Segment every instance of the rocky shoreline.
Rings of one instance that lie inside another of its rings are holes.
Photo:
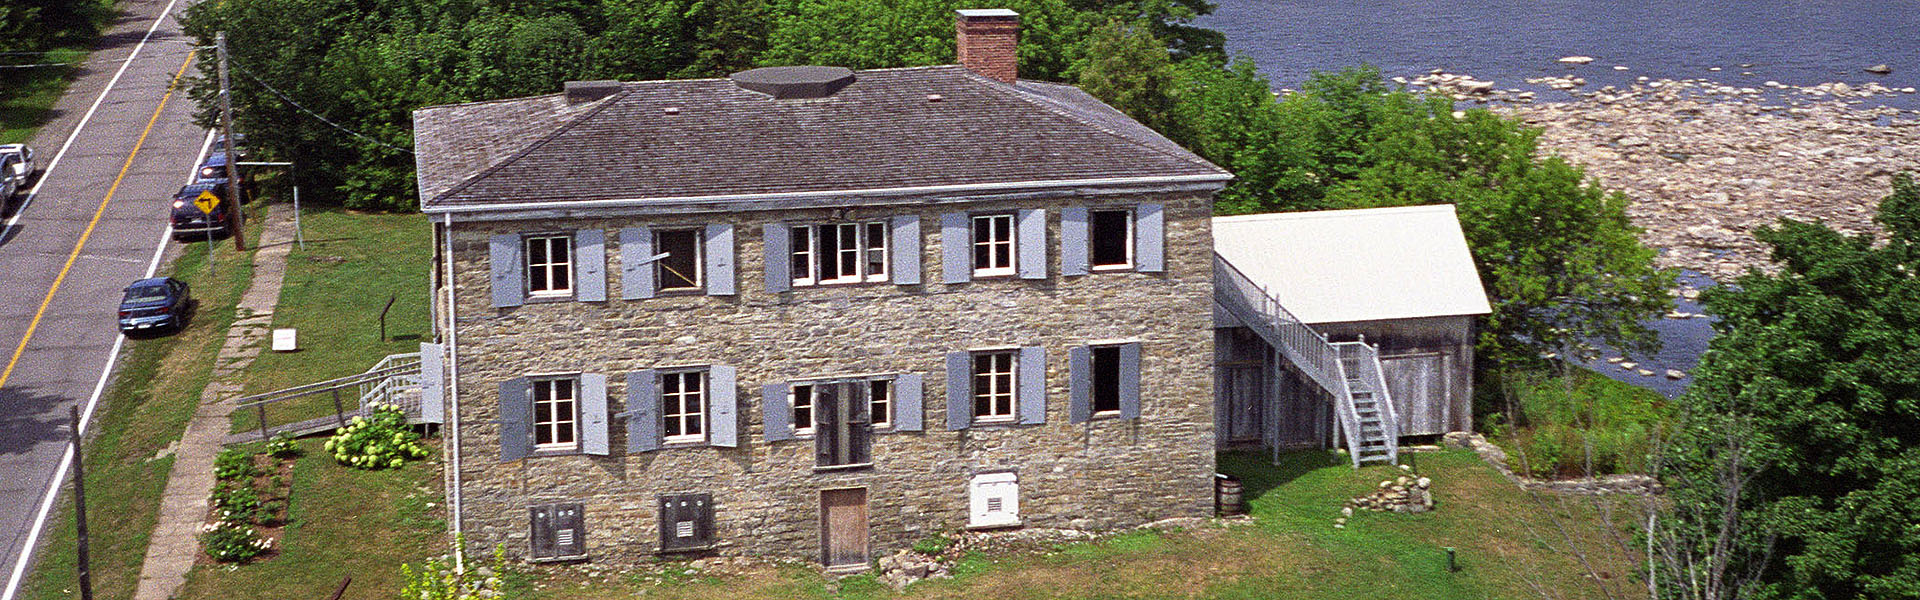
[[[1643,80],[1625,89],[1608,86],[1589,91],[1578,76],[1529,79],[1530,83],[1564,91],[1573,98],[1564,102],[1533,102],[1534,92],[1503,88],[1467,76],[1435,72],[1404,83],[1459,99],[1486,103],[1494,110],[1542,128],[1541,148],[1582,166],[1606,187],[1624,192],[1630,198],[1629,217],[1645,231],[1641,239],[1662,252],[1657,264],[1691,270],[1725,282],[1753,267],[1771,268],[1766,249],[1751,233],[1782,218],[1824,221],[1842,233],[1878,232],[1871,219],[1879,200],[1889,192],[1889,175],[1902,170],[1920,172],[1920,112],[1867,104],[1870,98],[1915,93],[1912,88],[1890,88],[1874,83],[1854,85],[1831,83],[1801,87],[1768,82],[1761,88],[1734,87],[1707,80]]]

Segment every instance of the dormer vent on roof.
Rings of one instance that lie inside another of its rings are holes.
[[[564,83],[564,91],[567,103],[572,105],[595,101],[605,98],[619,92],[622,88],[622,84],[618,81],[612,80],[597,80],[595,81],[568,81]]]
[[[800,99],[828,97],[854,82],[855,78],[851,70],[841,67],[817,66],[793,66],[760,68],[731,74],[730,79],[741,88],[769,95],[776,99]]]

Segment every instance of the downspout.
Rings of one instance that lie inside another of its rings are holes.
[[[463,496],[461,482],[461,428],[457,341],[457,330],[454,257],[452,239],[452,213],[447,213],[443,220],[444,249],[447,328],[447,359],[448,387],[446,397],[448,409],[448,431],[452,450],[449,462],[450,475],[449,502],[452,514],[452,529],[456,540],[463,540]],[[457,546],[454,550],[456,573],[464,574],[464,551]]]

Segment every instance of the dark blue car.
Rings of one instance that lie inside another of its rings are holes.
[[[170,277],[137,280],[127,287],[118,312],[119,329],[124,333],[170,331],[176,331],[185,324],[191,300],[189,286],[185,283]]]

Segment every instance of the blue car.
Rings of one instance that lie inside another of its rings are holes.
[[[185,324],[191,301],[189,286],[184,282],[168,277],[137,280],[127,287],[118,312],[119,329],[124,333],[171,331],[177,331]]]

